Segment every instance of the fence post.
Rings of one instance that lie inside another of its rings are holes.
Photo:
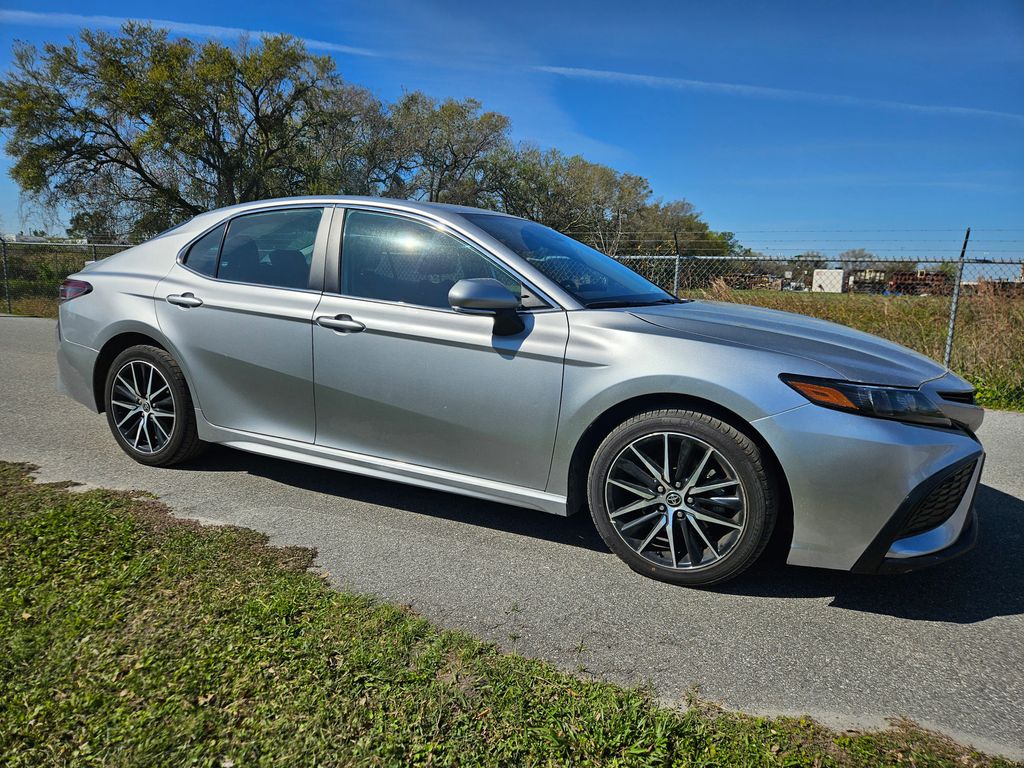
[[[3,269],[4,289],[7,312],[9,314],[13,314],[10,290],[8,263],[7,242],[0,236],[0,248],[2,248],[2,261]]]
[[[673,294],[677,299],[679,296],[680,280],[681,254],[679,245],[678,234],[677,232],[673,232],[676,255],[675,253],[674,273]]]
[[[965,255],[971,231],[969,226],[966,231],[957,267],[951,302],[947,335],[944,358],[944,366],[948,369],[950,368],[954,337],[955,326],[958,309],[962,278],[964,269]]]

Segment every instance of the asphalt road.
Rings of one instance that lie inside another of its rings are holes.
[[[926,572],[894,577],[869,577],[764,563],[732,583],[707,592],[674,587],[641,578],[606,550],[586,517],[564,518],[215,448],[184,469],[151,469],[134,463],[117,448],[104,420],[55,392],[54,322],[0,316],[0,459],[35,463],[43,480],[74,480],[91,485],[154,491],[181,516],[250,527],[268,534],[273,543],[316,547],[318,562],[333,584],[408,605],[441,626],[463,629],[518,652],[617,682],[650,685],[664,701],[681,701],[689,691],[747,712],[809,714],[835,726],[877,726],[890,717],[905,716],[988,751],[1024,757],[1024,459],[1024,414],[991,412],[980,434],[989,453],[979,494],[980,540],[974,552]]]

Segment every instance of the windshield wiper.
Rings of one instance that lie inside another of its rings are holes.
[[[606,300],[589,302],[584,305],[587,309],[596,308],[611,308],[651,306],[663,304],[669,304],[682,303],[679,299],[667,297],[666,298],[649,301],[623,300]]]

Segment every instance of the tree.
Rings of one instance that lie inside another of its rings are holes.
[[[651,190],[647,179],[633,174],[618,172],[606,166],[587,162],[580,156],[570,157],[568,185],[577,192],[577,201],[582,218],[580,235],[598,249],[608,254],[618,254],[626,239],[636,236],[634,227],[640,225],[640,216],[651,195]],[[570,229],[567,234],[575,234]]]
[[[570,169],[573,159],[556,149],[543,150],[533,144],[525,143],[515,147],[506,143],[488,158],[483,167],[484,179],[482,186],[489,194],[487,200],[489,207],[539,222],[563,232],[573,231],[583,226],[585,205],[580,202],[587,194],[570,179]]]
[[[479,202],[486,207],[547,224],[558,216],[553,213],[556,193],[562,188],[559,179],[565,156],[553,149],[543,151],[534,145],[526,143],[516,146],[506,142],[485,158],[482,164],[484,182],[481,186],[481,198]]]
[[[390,111],[394,129],[410,150],[412,174],[407,183],[409,195],[435,202],[476,204],[485,156],[506,142],[510,123],[506,116],[493,112],[481,112],[481,104],[474,99],[438,101],[419,92],[406,93]]]
[[[742,257],[748,252],[737,243],[733,234],[726,232],[713,232],[701,218],[693,205],[683,199],[664,203],[656,201],[646,206],[639,219],[637,230],[639,239],[635,246],[635,251],[655,255],[676,253],[677,245],[680,255],[687,258],[710,256],[729,256]],[[708,263],[707,268],[711,269],[712,265]]]
[[[740,256],[746,252],[730,233],[713,232],[689,202],[654,200],[648,179],[555,150],[510,141],[510,120],[470,98],[439,100],[419,92],[406,93],[394,103],[385,103],[366,89],[343,81],[330,58],[309,55],[301,41],[282,35],[243,41],[233,49],[215,41],[198,43],[146,25],[128,23],[116,34],[84,30],[68,44],[15,45],[13,67],[0,80],[0,128],[7,136],[6,150],[14,160],[11,174],[28,200],[46,210],[62,210],[69,214],[68,234],[114,240],[143,238],[208,209],[269,197],[308,194],[361,194],[466,204],[498,210],[538,221],[614,255],[670,255],[676,252],[676,233],[683,255]]]
[[[918,262],[912,260],[882,259],[862,248],[847,250],[839,254],[837,259],[841,268],[848,270],[872,270],[885,272],[902,271],[916,271]]]
[[[119,242],[126,238],[125,232],[119,231],[118,222],[114,221],[104,209],[90,212],[82,211],[72,215],[66,230],[67,237],[72,239],[83,238],[89,239],[95,242]]]
[[[507,144],[491,155],[482,167],[481,189],[485,190],[484,199],[490,206],[508,213],[532,219],[570,235],[607,253],[616,254],[631,251],[630,243],[636,241],[639,230],[648,225],[644,219],[650,209],[651,190],[647,179],[633,174],[619,172],[607,166],[590,162],[578,155],[568,156],[555,149],[543,150],[527,142],[516,147]]]
[[[318,189],[324,183],[324,167],[308,147],[322,146],[327,135],[337,144],[339,127],[353,122],[344,108],[346,91],[329,58],[309,56],[300,42],[286,36],[266,36],[255,46],[245,41],[237,51],[213,41],[199,45],[187,39],[170,40],[166,31],[129,22],[118,36],[84,30],[77,41],[61,46],[47,43],[41,53],[32,45],[16,44],[13,68],[0,83],[0,125],[8,134],[7,152],[16,159],[11,174],[25,192],[51,205],[64,204],[75,214],[102,210],[144,235],[208,209],[249,200]]]

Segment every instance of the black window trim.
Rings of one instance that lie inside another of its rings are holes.
[[[450,307],[441,307],[345,294],[340,289],[344,229],[348,211],[360,211],[393,216],[428,226],[453,238],[477,252],[483,259],[516,279],[538,300],[544,302],[545,306],[522,308],[517,311],[525,313],[540,313],[566,310],[557,301],[492,252],[488,247],[443,221],[412,211],[369,205],[339,203],[336,208],[337,213],[331,227],[331,233],[328,240],[323,294],[330,296],[360,301],[368,301],[396,306],[451,313],[456,312]]]
[[[333,203],[303,203],[275,205],[249,209],[220,220],[203,231],[178,250],[175,263],[192,274],[204,279],[226,284],[317,294],[323,293],[327,246],[332,227],[334,213],[340,206]],[[311,258],[309,283],[306,288],[296,288],[230,280],[218,277],[220,257],[231,222],[245,216],[287,210],[301,210],[304,209],[320,209],[321,219],[318,225]],[[187,257],[191,249],[197,242],[220,226],[225,226],[218,249],[216,271],[213,276],[201,273],[189,267],[187,263]]]

